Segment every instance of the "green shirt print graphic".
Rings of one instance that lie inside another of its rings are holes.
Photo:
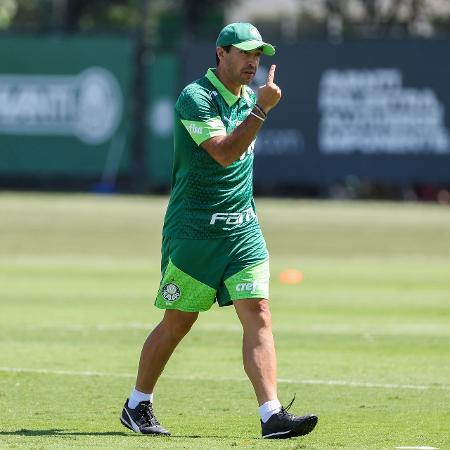
[[[223,136],[232,132],[248,115],[256,102],[256,94],[247,86],[242,86],[241,95],[237,96],[230,92],[217,77],[214,69],[209,69],[205,76],[186,86],[181,93],[175,105],[174,136],[174,161],[172,175],[172,191],[164,222],[163,235],[178,238],[204,239],[224,237],[241,234],[259,227],[253,197],[253,156],[254,141],[241,157],[227,167],[223,167],[210,156],[201,146],[202,142],[214,136]]]

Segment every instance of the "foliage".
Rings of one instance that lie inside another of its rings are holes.
[[[416,35],[429,38],[440,31],[450,32],[450,0],[303,0],[298,2],[298,22],[307,24],[313,22],[326,24],[329,34],[339,35],[350,29],[357,30],[361,33],[382,36],[396,34]]]
[[[149,23],[158,22],[169,16],[176,16],[183,17],[187,22],[189,28],[194,29],[196,25],[205,23],[214,15],[222,16],[224,0],[217,1],[207,0],[200,3],[192,0],[67,0],[63,1],[41,0],[3,0],[0,4],[0,28],[7,29],[30,30],[43,30],[86,31],[106,30],[121,31],[131,30],[139,24],[143,11],[147,15]]]
[[[158,37],[161,29],[167,26],[170,33],[178,35],[183,32],[196,37],[211,37],[223,23],[227,12],[232,8],[238,11],[241,0],[121,0],[1,0],[0,5],[0,29],[9,30],[44,31],[118,31],[125,32],[136,28],[145,14],[147,18],[146,25],[153,37]],[[271,1],[253,0],[255,6],[251,15],[258,23],[258,17],[262,17],[265,24],[278,24],[282,29],[295,34],[297,29],[303,34],[314,33],[315,29],[322,28],[331,36],[338,36],[350,32],[362,35],[382,36],[391,35],[414,35],[428,37],[441,33],[450,33],[450,0],[312,0],[284,1],[284,3],[292,3],[289,15],[283,15],[282,7]]]

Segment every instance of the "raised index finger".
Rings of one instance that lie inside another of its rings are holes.
[[[273,83],[275,74],[276,65],[271,65],[271,66],[268,73],[267,79],[267,83]]]

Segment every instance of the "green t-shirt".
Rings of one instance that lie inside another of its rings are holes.
[[[209,69],[205,76],[185,87],[175,104],[174,141],[175,152],[172,179],[172,192],[165,218],[163,230],[163,235],[179,238],[203,239],[225,237],[240,234],[259,227],[253,197],[253,153],[254,141],[241,158],[224,168],[199,145],[211,137],[229,134],[245,119],[253,108],[256,101],[256,94],[247,86],[243,86],[239,97],[234,95],[222,84],[215,74],[215,69]]]

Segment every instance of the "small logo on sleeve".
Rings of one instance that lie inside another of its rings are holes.
[[[180,288],[174,283],[172,282],[163,286],[161,292],[164,299],[169,303],[174,302],[180,298],[181,294]]]
[[[192,123],[188,125],[187,129],[190,134],[197,134],[201,135],[203,132],[203,128],[200,126],[196,126],[196,125]]]

